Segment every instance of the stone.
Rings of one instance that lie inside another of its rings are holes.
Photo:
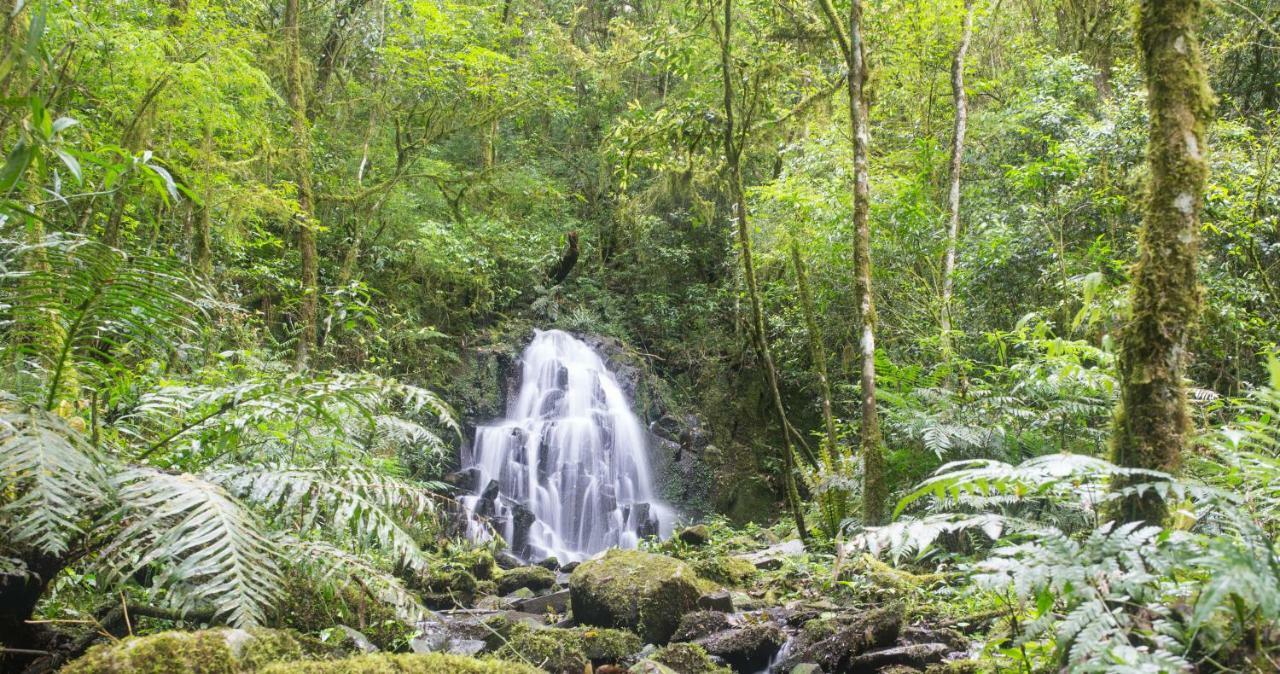
[[[638,637],[630,632],[610,629],[577,628],[565,629],[558,628],[532,629],[518,626],[510,631],[506,641],[495,653],[497,657],[507,660],[537,663],[542,669],[553,674],[580,674],[594,667],[621,662],[640,650],[642,645]]]
[[[717,592],[705,594],[698,599],[697,605],[699,609],[729,613],[734,612],[734,606],[731,593],[722,590]]]
[[[952,650],[944,643],[928,643],[926,644],[911,644],[866,652],[851,659],[847,671],[853,673],[873,673],[891,666],[904,666],[922,670],[932,663],[941,662],[946,654]]]
[[[602,556],[583,563],[570,576],[571,605],[575,618],[582,624],[635,630],[646,642],[665,644],[676,630],[682,616],[696,609],[698,597],[717,588],[699,578],[689,564],[671,557],[635,550],[612,549]]]
[[[60,671],[72,674],[133,674],[139,672],[172,672],[176,674],[208,672],[229,672],[254,671],[273,662],[286,662],[319,655],[329,655],[305,644],[289,632],[265,629],[239,629],[217,628],[197,631],[169,631],[126,639],[93,647],[84,656],[69,663]]]
[[[553,556],[549,556],[536,563],[535,565],[555,572],[560,570],[561,566],[557,558]]]
[[[694,562],[694,566],[699,575],[707,579],[720,584],[735,587],[742,587],[748,585],[758,575],[759,571],[754,564],[740,557],[716,555]]]
[[[556,585],[556,573],[550,570],[539,566],[523,566],[504,571],[497,579],[497,587],[499,592],[503,594],[510,594],[523,587],[535,592],[550,589]]]
[[[638,672],[670,671],[679,674],[732,674],[731,670],[715,662],[700,645],[689,643],[673,643],[645,655],[643,659],[629,671]],[[664,669],[646,669],[640,665],[647,662],[661,666]]]
[[[566,589],[518,601],[513,605],[517,610],[528,613],[537,614],[546,614],[549,610],[562,615],[568,612],[570,596],[570,591]]]
[[[822,666],[812,663],[802,663],[794,666],[790,669],[789,674],[823,674]]]
[[[803,542],[797,539],[791,539],[768,547],[757,552],[734,556],[748,562],[758,569],[765,570],[775,570],[780,568],[785,557],[801,554],[805,551]]]
[[[564,564],[560,567],[559,571],[566,574],[571,574],[581,563],[577,561],[571,561],[571,562]]]
[[[482,660],[464,656],[439,653],[424,654],[373,654],[338,660],[304,660],[270,665],[257,671],[261,674],[369,674],[393,672],[419,674],[542,674],[539,670],[523,663]],[[177,674],[180,670],[164,670]]]
[[[710,531],[706,525],[700,524],[682,529],[677,536],[679,540],[691,546],[698,547],[705,545],[710,541],[711,537]]]
[[[839,626],[832,623],[805,625],[805,631],[809,636],[780,665],[782,670],[800,663],[817,663],[827,674],[849,674],[852,660],[865,652],[892,647],[897,639],[902,626],[903,610],[899,604],[866,612]]]
[[[357,651],[363,653],[372,653],[380,650],[363,633],[348,626],[339,624],[337,627],[343,634],[350,647],[350,650]]]
[[[758,623],[713,634],[697,641],[709,654],[720,658],[738,672],[756,672],[768,666],[774,656],[786,641],[786,635],[779,627],[770,623]]]
[[[721,611],[707,610],[698,610],[685,615],[681,620],[671,639],[674,642],[694,641],[718,632],[730,629],[732,625],[727,614]]]
[[[504,551],[500,551],[494,555],[494,561],[500,569],[507,570],[519,567],[525,565],[522,561],[513,555]]]
[[[524,504],[516,504],[512,510],[513,531],[511,545],[512,552],[519,558],[528,558],[530,551],[530,543],[529,536],[532,526],[537,520],[536,515]]]

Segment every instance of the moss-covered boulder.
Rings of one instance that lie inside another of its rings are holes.
[[[654,652],[632,668],[631,672],[647,672],[652,671],[641,667],[646,663],[653,663],[678,674],[732,674],[732,670],[715,663],[701,646],[690,643],[678,643],[663,647]]]
[[[684,562],[671,557],[634,550],[611,550],[603,557],[582,563],[570,577],[571,605],[575,619],[584,624],[634,630],[648,643],[665,644],[675,631],[682,617],[697,608],[697,600],[704,593],[715,589],[714,585],[698,577],[693,568]]]
[[[724,630],[730,629],[731,625],[728,616],[725,612],[700,610],[691,612],[682,617],[676,630],[672,635],[671,640],[679,642],[696,640]]]
[[[768,623],[758,623],[713,634],[697,641],[707,652],[720,658],[739,672],[756,672],[767,666],[775,654],[779,651],[786,640],[786,635],[778,626]]]
[[[642,648],[641,641],[635,634],[620,630],[583,627],[568,629],[552,628],[534,629],[520,624],[509,630],[505,643],[494,653],[497,657],[506,660],[529,663],[553,674],[581,674],[589,665],[596,667],[606,664],[616,665],[629,659]]]
[[[425,605],[429,608],[440,610],[470,606],[475,600],[480,590],[480,585],[475,576],[464,570],[453,568],[446,568],[419,576],[411,585],[417,589]]]
[[[269,663],[296,660],[317,655],[314,648],[288,631],[260,629],[230,629],[223,628],[190,632],[172,631],[140,637],[131,637],[116,643],[99,645],[91,649],[82,657],[68,664],[62,671],[69,674],[233,674],[256,671]]]
[[[509,594],[524,587],[535,592],[555,587],[556,575],[554,571],[540,566],[524,566],[505,571],[497,578],[497,587],[499,592],[503,594]]]
[[[541,674],[536,668],[520,663],[434,653],[430,654],[404,654],[400,655],[376,654],[355,657],[339,660],[315,660],[279,663],[261,669],[259,674]]]

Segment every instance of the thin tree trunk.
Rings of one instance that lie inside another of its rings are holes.
[[[858,318],[861,329],[860,349],[861,365],[861,445],[863,466],[863,524],[876,525],[885,521],[887,507],[887,489],[876,401],[875,342],[876,317],[871,282],[868,155],[869,142],[868,101],[864,85],[868,76],[862,33],[862,0],[852,0],[847,33],[830,0],[818,1],[848,68],[847,86],[854,165],[854,207],[853,211],[855,292],[858,298]]]
[[[949,361],[952,355],[953,305],[954,274],[959,236],[961,188],[961,175],[968,114],[968,102],[964,84],[964,71],[967,52],[971,41],[973,13],[973,0],[966,0],[961,39],[953,58],[951,77],[951,82],[955,106],[954,130],[950,164],[949,197],[948,201],[949,211],[946,248],[942,276],[941,339],[943,361]]]
[[[721,51],[721,68],[723,87],[725,121],[723,131],[723,141],[726,159],[725,172],[731,194],[746,283],[751,306],[753,341],[765,371],[767,382],[775,409],[779,419],[783,445],[784,479],[787,500],[801,540],[808,540],[808,535],[795,477],[794,455],[788,432],[788,424],[765,328],[762,304],[755,275],[745,197],[743,193],[740,160],[743,142],[735,141],[735,124],[733,83],[735,75],[732,64],[731,40],[732,32],[732,0],[724,0]]]
[[[1196,33],[1202,0],[1143,0],[1139,8],[1138,39],[1148,91],[1149,129],[1147,160],[1150,179],[1139,243],[1139,258],[1133,270],[1131,315],[1122,332],[1119,365],[1121,397],[1113,441],[1114,461],[1121,466],[1175,472],[1192,426],[1182,379],[1186,362],[1188,334],[1201,309],[1196,270],[1200,236],[1200,213],[1208,173],[1206,127],[1212,117],[1212,99]],[[1118,502],[1117,519],[1160,524],[1168,513],[1164,501],[1152,489],[1140,494],[1129,494]],[[1119,481],[1120,488],[1151,479],[1140,477]]]
[[[212,274],[211,225],[211,204],[213,197],[212,170],[213,140],[211,124],[206,121],[203,146],[204,166],[202,203],[194,223],[192,235],[192,263],[194,268],[201,277],[208,279]]]
[[[302,295],[298,313],[299,330],[295,363],[297,369],[304,369],[308,365],[311,349],[317,339],[318,276],[316,243],[313,219],[313,195],[306,100],[303,84],[300,31],[299,26],[299,0],[286,0],[284,31],[288,54],[286,80],[288,101],[292,111],[292,128],[295,146],[295,166],[298,194],[297,239],[301,260],[300,276]]]
[[[826,438],[820,449],[821,470],[832,474],[845,475],[844,460],[839,448],[823,335],[809,289],[806,268],[797,243],[793,237],[789,243],[791,259],[796,279],[801,308],[808,334],[814,371],[819,383],[824,424]],[[841,523],[847,513],[848,493],[841,488],[829,488],[817,494],[825,522],[821,523],[824,533],[833,539],[837,537]]]

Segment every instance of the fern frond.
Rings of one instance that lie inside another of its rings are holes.
[[[116,515],[126,525],[103,553],[108,577],[118,581],[154,564],[162,569],[155,583],[170,590],[178,609],[183,611],[210,604],[217,614],[236,626],[261,624],[267,609],[277,600],[280,584],[277,550],[254,516],[220,486],[188,474],[171,474],[150,469],[132,468],[117,476],[120,506]]]
[[[280,536],[277,543],[291,565],[309,572],[322,581],[338,587],[345,587],[355,584],[363,591],[370,593],[372,599],[391,607],[401,621],[409,625],[415,625],[427,617],[429,612],[421,603],[417,595],[408,589],[399,578],[379,568],[363,557],[323,541],[303,539],[292,536]]]
[[[11,399],[3,402],[7,409],[0,411],[0,500],[6,535],[10,544],[29,545],[50,554],[60,554],[66,551],[72,538],[82,533],[87,513],[110,498],[107,473],[101,460],[80,434],[62,418],[39,409],[20,406]]]

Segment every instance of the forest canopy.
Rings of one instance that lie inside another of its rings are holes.
[[[291,0],[0,0],[0,671],[599,672],[1266,672],[1280,668],[1280,3],[1271,0]],[[569,522],[626,551],[572,548],[536,503],[582,492],[614,514]],[[570,409],[578,370],[530,371],[540,339],[588,364],[587,411]],[[481,465],[484,428],[519,438],[497,467]],[[592,423],[594,457],[550,428]],[[539,397],[516,428],[521,391],[539,377]]]

